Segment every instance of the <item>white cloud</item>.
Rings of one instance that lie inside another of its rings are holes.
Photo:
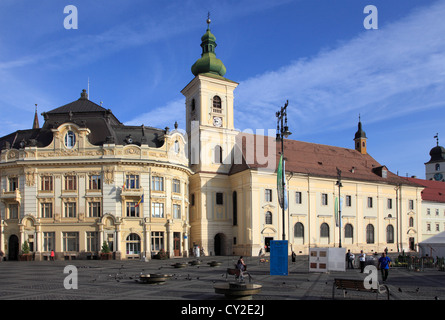
[[[173,130],[174,126],[174,123],[177,122],[180,129],[185,130],[185,98],[168,102],[165,106],[155,108],[151,108],[150,111],[139,115],[131,120],[125,122],[125,125],[133,125],[138,126],[144,124],[144,125],[159,128],[165,128],[166,126]]]
[[[441,2],[433,6],[421,10],[399,21],[378,30],[364,30],[361,35],[331,50],[322,52],[310,59],[302,59],[283,67],[279,70],[259,75],[241,82],[237,90],[235,103],[238,115],[255,114],[262,118],[257,124],[271,128],[276,126],[274,113],[284,104],[285,100],[289,100],[289,120],[292,126],[302,134],[345,128],[355,124],[358,114],[365,114],[368,123],[440,106],[445,100],[445,43],[443,36],[445,32],[445,4]],[[237,116],[237,127],[251,126],[252,118]]]

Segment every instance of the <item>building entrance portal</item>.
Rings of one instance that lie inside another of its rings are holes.
[[[9,237],[8,248],[8,260],[18,260],[19,248],[19,240],[17,236],[16,235],[12,235]]]
[[[224,255],[226,254],[225,249],[225,235],[221,233],[219,233],[215,235],[214,240],[214,254],[218,256],[220,255]]]

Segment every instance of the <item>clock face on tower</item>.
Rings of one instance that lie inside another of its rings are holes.
[[[443,175],[441,173],[437,173],[434,175],[434,179],[437,181],[439,181],[443,179]]]
[[[213,120],[213,125],[216,127],[221,127],[222,125],[222,118],[220,117],[214,117]]]

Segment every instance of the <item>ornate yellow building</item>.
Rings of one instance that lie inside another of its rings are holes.
[[[84,90],[78,100],[43,114],[45,122],[40,129],[36,120],[33,129],[17,131],[0,139],[1,158],[0,163],[0,247],[9,259],[17,259],[24,242],[28,243],[36,260],[47,259],[53,249],[58,259],[97,258],[105,241],[116,259],[149,258],[163,249],[171,256],[185,256],[194,245],[201,247],[207,255],[256,255],[262,250],[267,250],[271,240],[281,240],[283,233],[290,244],[289,250],[307,255],[309,247],[342,246],[355,251],[363,250],[369,253],[383,250],[396,251],[415,249],[415,244],[421,241],[421,186],[397,176],[367,154],[367,139],[360,122],[354,141],[354,150],[284,139],[288,209],[283,213],[278,201],[276,173],[281,146],[274,138],[240,132],[234,128],[234,91],[238,84],[224,77],[227,68],[215,55],[215,38],[208,27],[202,38],[202,55],[192,67],[193,78],[181,92],[185,95],[186,135],[168,128],[160,129],[144,126],[124,126],[110,111],[90,101]],[[341,214],[336,215],[336,198],[342,198]]]
[[[163,249],[172,256],[181,256],[189,250],[188,237],[190,226],[188,220],[188,183],[191,172],[186,156],[184,136],[176,130],[162,130],[144,126],[135,127],[125,126],[118,121],[111,112],[90,101],[84,89],[78,100],[44,114],[45,122],[42,128],[18,131],[1,139],[0,187],[1,233],[1,247],[9,259],[16,259],[26,240],[36,260],[47,259],[52,249],[58,259],[92,258],[97,257],[105,241],[117,259],[149,257]]]

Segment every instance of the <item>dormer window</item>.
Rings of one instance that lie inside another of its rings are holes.
[[[68,131],[65,136],[65,144],[66,148],[71,149],[75,146],[76,140],[76,136],[74,132],[72,131]]]

